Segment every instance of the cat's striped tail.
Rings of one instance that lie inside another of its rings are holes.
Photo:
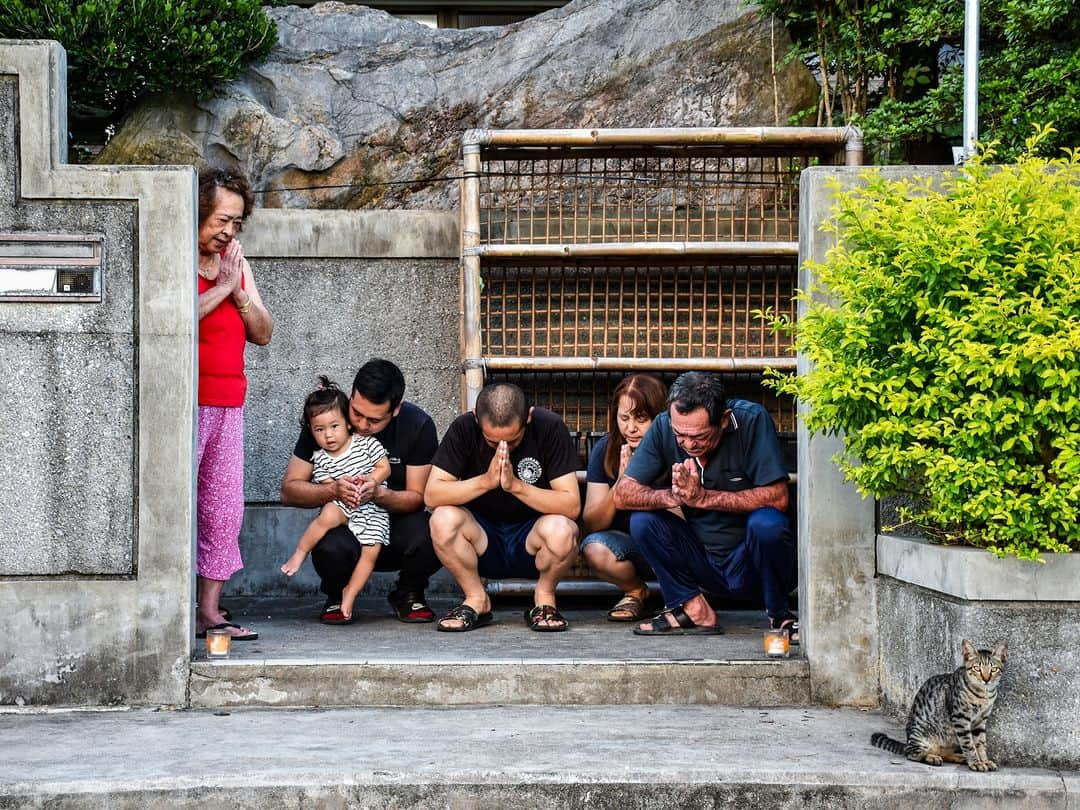
[[[882,733],[874,733],[871,737],[871,744],[878,747],[895,754],[905,755],[906,746],[902,743]]]

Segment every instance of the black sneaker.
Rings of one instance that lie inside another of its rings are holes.
[[[429,623],[434,621],[435,617],[434,613],[426,603],[423,593],[407,592],[394,590],[388,596],[388,601],[398,620],[407,623]]]
[[[342,611],[340,597],[336,600],[328,599],[319,617],[319,621],[324,624],[335,625],[343,625],[353,623],[354,619],[353,617],[346,618]]]

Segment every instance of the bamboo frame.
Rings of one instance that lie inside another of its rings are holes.
[[[693,371],[705,371],[735,373],[744,372],[762,372],[768,369],[791,372],[796,371],[796,357],[765,357],[761,358],[727,357],[666,358],[658,357],[565,357],[493,356],[468,358],[462,360],[462,367],[467,370],[478,368],[494,371],[623,371],[627,372],[660,370],[676,372]]]
[[[463,148],[464,178],[462,182],[462,227],[461,231],[463,288],[462,293],[462,348],[465,356],[480,356],[482,352],[480,325],[480,296],[481,292],[480,259],[473,251],[479,244],[480,236],[479,213],[479,182],[481,165],[479,145],[467,142]],[[466,411],[474,406],[476,397],[484,383],[482,369],[470,369],[465,372],[463,395]]]
[[[765,336],[766,328],[754,321],[753,310],[774,307],[795,317],[791,297],[798,254],[798,176],[814,160],[861,164],[862,138],[858,128],[741,127],[703,128],[512,130],[469,130],[464,139],[462,197],[462,310],[463,406],[471,409],[487,374],[549,374],[706,370],[727,374],[794,370],[795,358],[781,356],[789,347]],[[495,279],[481,279],[486,267],[518,268]],[[739,282],[724,281],[727,266],[739,274]],[[785,419],[794,420],[794,407],[781,406]],[[493,345],[484,346],[485,323]],[[573,429],[575,414],[563,414]]]
[[[597,243],[579,244],[487,244],[465,249],[465,254],[494,259],[521,258],[618,258],[628,257],[649,258],[675,256],[700,257],[769,258],[798,256],[798,242],[691,242],[679,241],[673,242]]]
[[[654,146],[739,146],[752,147],[775,146],[781,148],[816,148],[854,150],[856,143],[861,153],[862,142],[861,133],[856,127],[833,128],[815,127],[726,127],[716,128],[700,127],[696,128],[620,128],[598,129],[544,129],[470,130],[466,135],[467,142],[479,144],[481,148],[623,146],[638,148]]]

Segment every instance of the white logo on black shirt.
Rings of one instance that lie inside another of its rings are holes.
[[[542,472],[542,467],[540,463],[537,459],[531,457],[527,457],[520,460],[517,465],[517,475],[524,483],[534,484],[541,478]]]

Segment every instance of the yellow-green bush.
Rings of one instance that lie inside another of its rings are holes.
[[[1080,149],[1054,161],[1033,156],[1048,127],[1029,139],[1027,152],[1013,165],[991,166],[992,150],[933,188],[929,180],[890,181],[868,170],[863,188],[836,193],[833,226],[841,241],[814,270],[817,287],[798,293],[808,308],[797,324],[777,322],[778,328],[794,328],[797,348],[812,362],[807,376],[773,379],[774,386],[797,395],[809,408],[804,420],[812,431],[844,434],[847,449],[837,463],[863,493],[881,497],[907,494],[925,505],[910,517],[939,540],[983,546],[998,554],[1038,560],[1041,552],[1080,551]]]

